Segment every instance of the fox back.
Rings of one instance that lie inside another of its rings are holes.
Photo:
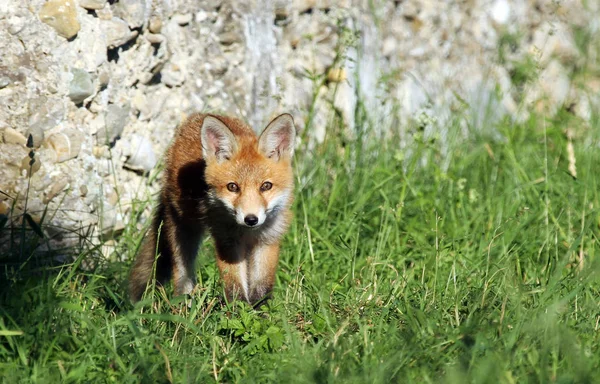
[[[239,120],[222,116],[197,114],[190,117],[179,129],[167,153],[163,187],[153,221],[136,258],[130,277],[130,295],[133,302],[140,299],[155,273],[157,283],[164,284],[169,278],[173,278],[175,294],[190,294],[195,286],[195,259],[204,234],[210,233],[214,239],[217,252],[217,262],[228,299],[240,298],[254,304],[268,295],[273,286],[279,255],[279,243],[291,220],[290,206],[293,200],[293,182],[292,161],[295,137],[295,127],[291,116],[285,113],[274,119],[258,138],[251,128]]]

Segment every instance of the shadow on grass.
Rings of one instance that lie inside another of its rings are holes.
[[[127,262],[107,260],[103,255],[101,244],[90,243],[90,227],[83,227],[73,230],[43,224],[45,212],[40,220],[34,220],[28,212],[18,215],[10,216],[0,215],[0,304],[2,316],[7,318],[9,323],[17,327],[32,322],[31,313],[39,314],[42,309],[31,307],[43,303],[46,308],[56,307],[67,298],[92,292],[96,295],[96,299],[104,306],[107,312],[119,312],[128,306],[123,294],[126,281]],[[44,321],[42,316],[35,316],[35,321]],[[91,290],[85,289],[93,284],[96,289]]]

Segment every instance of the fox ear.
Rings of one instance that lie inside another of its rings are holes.
[[[293,119],[291,115],[286,113],[277,117],[270,122],[261,135],[259,139],[259,150],[267,157],[275,160],[279,160],[284,157],[292,158],[294,150],[294,143],[296,135],[296,131]]]
[[[209,115],[204,118],[201,130],[201,140],[203,156],[204,160],[214,159],[218,162],[229,160],[236,150],[237,148],[237,142],[232,132],[222,121],[215,117]]]

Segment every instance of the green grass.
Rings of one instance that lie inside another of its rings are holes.
[[[210,242],[204,245],[198,271],[201,286],[190,305],[161,291],[133,308],[127,301],[123,285],[140,237],[133,227],[126,229],[116,248],[113,262],[102,261],[97,248],[84,249],[75,263],[60,268],[20,269],[3,265],[0,295],[0,376],[2,382],[269,382],[421,382],[478,383],[595,382],[600,366],[600,280],[600,220],[598,124],[580,132],[574,141],[578,179],[568,173],[567,141],[562,122],[535,117],[520,126],[503,121],[495,135],[478,134],[450,146],[448,170],[440,167],[443,159],[435,144],[416,141],[409,156],[398,149],[398,137],[362,144],[332,138],[311,152],[298,150],[295,220],[285,240],[273,300],[256,311],[243,304],[224,305]],[[93,269],[81,267],[91,258],[99,262]]]

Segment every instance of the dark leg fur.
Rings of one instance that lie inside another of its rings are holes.
[[[191,221],[185,221],[171,214],[170,226],[166,228],[164,232],[166,235],[165,240],[168,244],[165,248],[169,247],[169,252],[172,256],[171,261],[171,271],[173,279],[174,289],[175,295],[190,294],[196,284],[196,280],[195,263],[203,233],[203,227],[197,222]]]
[[[183,223],[171,209],[163,204],[159,204],[151,227],[148,231],[138,254],[130,275],[129,284],[129,292],[132,303],[139,301],[153,277],[154,263],[156,259],[156,283],[163,285],[172,277],[174,281],[175,294],[189,294],[195,285],[195,261],[202,236],[202,226],[197,223]],[[160,236],[157,235],[160,229]],[[158,257],[155,256],[158,250]]]

